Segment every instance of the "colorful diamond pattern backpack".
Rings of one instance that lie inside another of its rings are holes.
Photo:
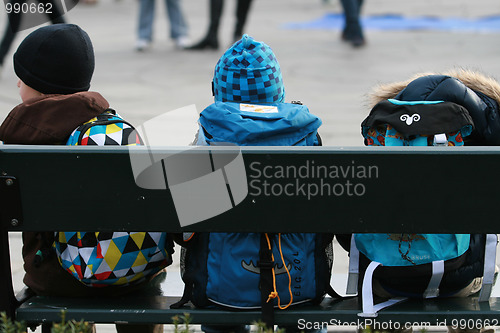
[[[130,134],[135,131],[133,126],[124,120],[112,109],[108,109],[103,113],[83,124],[74,130],[69,139],[66,145],[95,145],[99,146],[110,145],[140,145],[141,143],[140,139],[136,133],[135,138],[129,138]]]
[[[55,240],[54,245],[58,259],[63,268],[84,284],[93,287],[102,287],[112,285],[126,285],[138,283],[157,273],[172,262],[173,242],[168,234],[159,232],[55,232]],[[134,127],[125,121],[112,110],[107,111],[75,129],[68,140],[67,145],[141,145],[141,139],[135,134]],[[135,136],[129,142],[129,136],[132,132]]]

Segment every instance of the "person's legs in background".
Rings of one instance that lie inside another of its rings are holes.
[[[39,0],[39,3],[51,3],[52,5],[53,10],[48,13],[47,14],[52,24],[55,24],[66,23],[66,21],[63,17],[64,13],[60,11],[59,6],[54,0]]]
[[[238,0],[236,11],[236,24],[234,32],[233,39],[235,41],[240,40],[243,34],[243,29],[246,23],[252,0]]]
[[[153,29],[153,25],[155,9],[155,0],[139,0],[139,11],[138,28],[137,32],[138,34],[138,38],[136,44],[136,50],[141,51],[146,50],[150,45],[152,41]]]
[[[14,41],[16,35],[20,28],[21,24],[22,13],[20,12],[11,11],[8,15],[8,18],[4,33],[4,35],[0,44],[0,73],[3,66],[4,61],[5,57],[9,51],[13,41]],[[52,24],[61,23],[66,23],[63,17],[64,13],[61,12],[58,7],[54,2],[49,0],[48,2],[52,4],[52,11],[47,14]],[[12,4],[17,3],[21,4],[25,1],[21,0],[12,0],[8,3]]]
[[[188,43],[187,35],[188,37],[188,27],[183,13],[181,4],[181,0],[165,0],[165,4],[167,9],[167,15],[169,20],[170,28],[170,37],[175,41],[176,47],[181,48],[185,48]]]
[[[362,46],[366,43],[360,21],[360,14],[363,0],[340,0],[343,7],[345,19],[345,25],[344,29],[342,33],[342,39],[351,43],[354,47],[358,47]]]
[[[208,30],[206,35],[201,41],[187,49],[193,50],[214,49],[218,49],[219,45],[218,40],[218,31],[222,14],[223,8],[223,0],[210,0],[210,21]]]
[[[12,19],[18,20],[20,22],[21,15],[19,14],[13,14],[15,15],[8,14],[9,19],[8,20],[5,29],[4,35],[0,44],[0,67],[3,67],[3,65],[5,57],[10,49],[12,43],[14,39],[16,34],[11,27],[10,23]]]

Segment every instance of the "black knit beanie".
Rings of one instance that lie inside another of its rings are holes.
[[[55,24],[37,29],[26,37],[22,42],[14,55],[14,69],[17,76],[28,86],[44,94],[69,94],[89,90],[95,64],[93,47],[88,34],[75,24]]]

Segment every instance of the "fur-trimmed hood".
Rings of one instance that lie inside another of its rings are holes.
[[[498,81],[493,78],[473,70],[465,69],[452,69],[447,71],[439,73],[419,73],[407,80],[403,81],[385,84],[381,84],[373,88],[369,95],[369,99],[370,107],[372,107],[379,102],[383,100],[393,98],[407,86],[412,81],[420,77],[431,75],[444,75],[456,78],[458,79],[468,87],[474,91],[478,91],[495,100],[500,105],[500,85]]]
[[[380,101],[394,98],[403,101],[443,101],[452,102],[466,108],[474,122],[474,130],[466,139],[466,145],[500,145],[500,84],[494,79],[476,71],[464,69],[454,69],[439,73],[420,73],[405,81],[377,85],[368,96],[371,110]]]

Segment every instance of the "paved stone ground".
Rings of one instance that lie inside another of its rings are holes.
[[[360,123],[368,112],[366,94],[377,84],[406,79],[417,72],[442,71],[452,67],[465,67],[478,70],[500,79],[500,34],[493,33],[419,30],[407,31],[365,30],[368,46],[356,50],[340,41],[340,30],[291,30],[283,28],[286,23],[312,21],[330,12],[338,13],[341,9],[337,0],[260,0],[254,1],[246,32],[258,40],[263,40],[273,48],[281,65],[288,101],[300,100],[324,121],[321,131],[325,146],[361,146]],[[215,64],[222,53],[230,45],[234,18],[234,1],[227,1],[220,34],[222,48],[218,51],[190,52],[177,50],[169,39],[163,1],[159,1],[155,24],[155,41],[152,49],[144,53],[135,52],[134,47],[138,4],[137,0],[101,0],[94,6],[80,4],[66,15],[67,21],[81,25],[90,35],[94,43],[96,58],[96,69],[91,90],[100,91],[121,115],[136,125],[175,109],[192,104],[200,111],[212,101],[210,84]],[[500,14],[500,2],[493,0],[425,0],[417,1],[385,0],[372,0],[364,2],[363,15],[395,13],[409,17],[422,16],[475,18]],[[183,0],[184,8],[192,40],[196,41],[202,37],[208,23],[207,0]],[[20,101],[11,61],[6,61],[0,81],[0,120]],[[196,113],[164,123],[166,136],[170,145],[187,145],[192,134]],[[11,238],[14,276],[17,290],[22,287],[21,236],[12,234]],[[345,254],[337,256],[335,271],[339,273],[345,272]],[[98,332],[114,332],[112,325],[99,325]],[[13,45],[12,53],[27,32],[21,32]],[[177,276],[179,269],[174,265],[169,276]],[[0,19],[0,27],[4,27],[6,18],[4,14]],[[172,282],[172,289],[178,291],[179,287]],[[341,286],[341,279],[334,282]]]

